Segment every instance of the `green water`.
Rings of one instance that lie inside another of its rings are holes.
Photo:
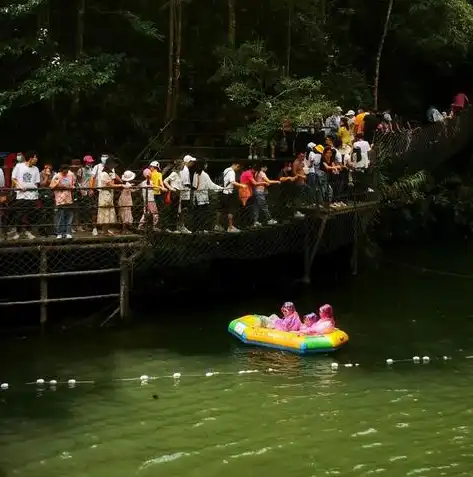
[[[297,295],[297,306],[306,312],[316,303],[328,301],[334,304],[340,326],[350,334],[351,344],[339,354],[327,357],[304,357],[243,346],[224,330],[228,320],[247,311],[273,312],[287,296],[254,297],[239,301],[229,309],[222,304],[205,306],[191,320],[178,317],[167,327],[148,321],[130,330],[110,331],[87,338],[69,335],[45,340],[33,339],[15,340],[2,348],[1,379],[10,383],[10,390],[0,393],[0,476],[96,477],[163,476],[338,476],[472,476],[473,461],[473,409],[471,387],[473,344],[473,313],[471,288],[473,280],[454,275],[473,269],[466,244],[449,249],[425,250],[395,258],[445,271],[451,274],[428,273],[387,263],[381,270],[366,273],[349,284],[323,292],[316,288]],[[97,380],[97,384],[59,385],[55,391],[22,384],[40,378]],[[178,382],[166,377],[141,386],[139,381],[122,382],[113,380],[143,375],[168,376],[176,372],[183,374]],[[432,357],[430,364],[397,363],[390,368],[385,364],[385,358],[408,359],[415,355]],[[331,369],[332,361],[359,363],[360,367]],[[238,374],[242,370],[260,370],[254,374]],[[445,355],[453,357],[447,361],[433,359]],[[206,371],[223,373],[206,378]]]

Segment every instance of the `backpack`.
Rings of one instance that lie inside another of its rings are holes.
[[[228,169],[225,169],[217,178],[215,183],[220,186],[223,187],[225,187],[225,180],[226,176],[228,173],[229,172]]]

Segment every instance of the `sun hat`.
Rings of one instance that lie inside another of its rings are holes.
[[[196,158],[190,155],[185,155],[183,159],[183,162],[193,162],[197,160]]]
[[[128,170],[123,173],[122,178],[121,178],[123,182],[130,182],[134,180],[136,176],[135,173],[129,170]]]
[[[316,151],[320,153],[321,154],[322,154],[324,150],[324,146],[323,146],[319,144],[320,145],[315,146]]]
[[[91,163],[95,162],[92,156],[90,155],[86,155],[85,157],[84,155],[83,162],[86,163]]]

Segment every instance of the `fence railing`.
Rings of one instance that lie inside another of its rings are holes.
[[[68,190],[66,196],[57,196],[49,187],[29,190],[5,189],[0,191],[0,237],[7,240],[50,238],[67,239],[134,234],[150,231],[168,233],[205,233],[231,231],[261,226],[265,224],[270,226],[282,221],[304,217],[302,209],[311,208],[322,211],[341,210],[354,204],[375,199],[375,194],[371,187],[371,173],[342,174],[333,180],[311,184],[283,183],[272,185],[263,192],[253,192],[246,202],[235,189],[232,193],[229,189],[211,190],[186,188],[180,191],[171,191],[154,194],[151,186],[130,185],[122,188],[78,188]]]
[[[426,160],[431,165],[442,161],[451,157],[465,147],[471,139],[473,128],[473,108],[469,108],[451,118],[447,118],[441,122],[430,124],[412,129],[405,129],[401,131],[376,133],[374,141],[377,154],[377,163],[390,163],[397,164],[401,162],[411,170],[425,167]]]

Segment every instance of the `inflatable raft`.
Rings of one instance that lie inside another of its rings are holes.
[[[342,330],[336,329],[331,333],[324,335],[300,335],[296,332],[288,332],[261,327],[261,321],[258,315],[248,315],[231,321],[228,328],[229,332],[245,343],[268,347],[302,354],[325,353],[335,351],[344,345],[349,341],[348,335]]]

